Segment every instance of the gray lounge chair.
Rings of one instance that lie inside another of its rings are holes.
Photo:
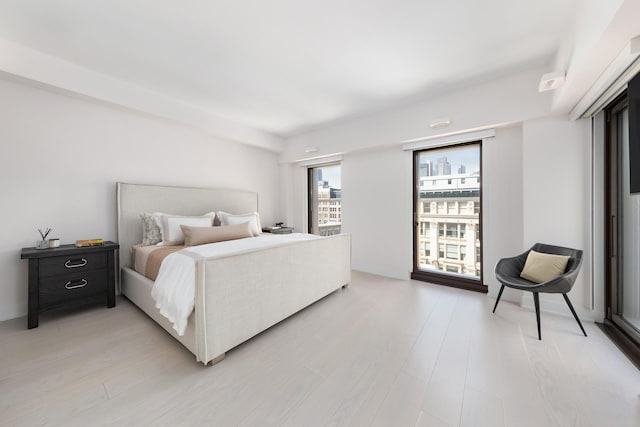
[[[496,265],[495,270],[496,278],[502,285],[497,298],[493,311],[494,314],[498,305],[505,286],[516,289],[532,292],[535,306],[538,332],[538,337],[541,341],[539,293],[561,293],[585,336],[587,335],[571,303],[567,294],[572,289],[580,268],[582,259],[582,251],[574,249],[537,243],[532,248],[517,256],[510,258],[506,258],[500,259]],[[535,283],[527,280],[520,277],[530,250],[549,254],[570,256],[566,268],[565,273],[558,277],[549,281],[542,283]]]

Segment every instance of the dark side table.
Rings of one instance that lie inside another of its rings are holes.
[[[105,298],[108,309],[115,306],[115,252],[120,246],[116,243],[107,240],[102,246],[83,247],[79,248],[73,244],[47,249],[23,248],[21,252],[21,259],[28,259],[28,329],[38,327],[38,314],[43,311],[68,305],[81,304],[101,298]]]
[[[269,226],[271,227],[263,227],[262,230],[264,232],[274,234],[289,234],[293,233],[294,229],[293,227],[280,227],[276,228]]]

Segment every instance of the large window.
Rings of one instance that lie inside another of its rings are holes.
[[[341,221],[342,217],[341,204],[341,168],[339,164],[334,164],[315,167],[308,169],[308,226],[309,233],[324,236],[329,236],[341,233]]]
[[[487,288],[482,283],[481,228],[481,141],[466,144],[414,152],[414,269],[411,278],[485,292]],[[437,233],[429,234],[424,231],[434,229]]]

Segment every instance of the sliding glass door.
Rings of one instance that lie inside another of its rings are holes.
[[[482,283],[481,206],[481,141],[442,148],[431,149],[414,152],[414,265],[412,278],[467,289],[486,292],[486,287]]]
[[[640,342],[640,194],[630,194],[630,169],[639,165],[631,165],[629,154],[629,111],[627,99],[624,97],[607,110],[608,137],[607,142],[607,203],[608,207],[607,220],[607,318],[639,344]]]

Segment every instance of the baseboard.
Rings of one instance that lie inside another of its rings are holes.
[[[549,313],[560,316],[574,318],[570,310],[561,294],[545,294],[548,295],[556,295],[559,301],[550,301],[546,298],[540,298],[540,309],[542,313]],[[604,318],[604,312],[592,310],[577,306],[574,304],[574,308],[581,321],[596,322],[602,322]],[[524,292],[520,305],[524,308],[535,312],[532,293],[530,292]]]

